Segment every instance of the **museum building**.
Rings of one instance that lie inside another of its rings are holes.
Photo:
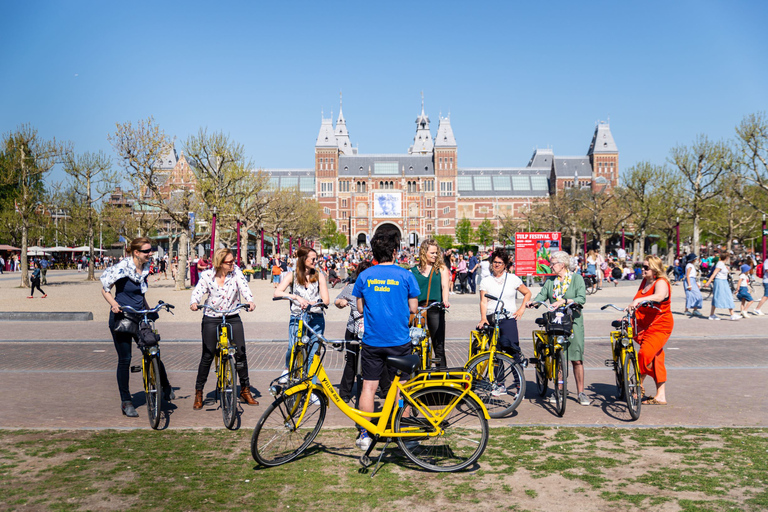
[[[487,217],[497,228],[504,217],[519,218],[532,203],[547,200],[551,195],[570,187],[591,188],[596,191],[616,187],[618,180],[618,151],[608,123],[597,122],[587,154],[583,156],[555,156],[551,149],[536,149],[525,167],[459,167],[456,141],[449,117],[440,117],[434,138],[422,102],[422,109],[416,120],[416,131],[412,144],[404,154],[360,154],[352,145],[342,108],[334,126],[332,118],[323,118],[315,146],[314,169],[264,169],[275,188],[297,188],[318,200],[326,217],[334,219],[341,231],[358,244],[365,243],[384,224],[394,225],[412,246],[432,234],[453,235],[458,221],[466,217],[475,228]]]

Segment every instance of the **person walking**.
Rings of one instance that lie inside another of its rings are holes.
[[[153,252],[150,239],[143,237],[138,237],[125,247],[129,255],[119,263],[105,270],[100,278],[102,285],[102,295],[110,306],[109,327],[118,357],[118,362],[116,374],[121,403],[121,412],[128,417],[139,417],[132,402],[129,383],[132,343],[135,338],[134,334],[114,330],[124,316],[121,306],[130,306],[136,310],[149,309],[145,295],[148,288],[149,261]],[[164,398],[169,401],[176,399],[163,363],[160,359],[160,377]],[[111,295],[111,289],[114,285],[115,295]]]
[[[39,262],[40,266],[41,274],[41,285],[47,285],[47,272],[50,266],[50,262],[47,257],[44,256]]]
[[[753,304],[754,300],[749,290],[751,287],[751,274],[753,270],[750,264],[745,263],[740,266],[741,273],[739,277],[737,297],[741,304],[740,314],[745,318],[749,318],[748,313],[749,307]]]
[[[729,271],[728,267],[730,260],[730,255],[725,250],[720,254],[720,258],[706,284],[712,284],[712,301],[711,312],[709,318],[711,320],[721,320],[715,314],[715,310],[719,308],[728,310],[732,321],[738,320],[743,317],[734,313],[734,305],[733,296],[727,279]]]
[[[586,288],[583,277],[569,268],[571,259],[567,252],[557,251],[552,254],[550,259],[555,278],[546,281],[534,301],[550,301],[552,310],[571,303],[584,305],[586,301]],[[573,366],[573,373],[576,384],[578,396],[578,402],[583,406],[589,406],[591,401],[584,392],[584,368],[583,364],[584,348],[584,321],[582,313],[574,309],[572,333],[567,351],[567,355]],[[549,399],[552,403],[555,399],[552,395]]]
[[[644,381],[647,376],[651,376],[656,385],[656,393],[654,397],[643,397],[642,405],[666,405],[667,401],[665,392],[667,379],[663,349],[671,334],[674,326],[674,322],[671,310],[671,287],[664,271],[664,266],[660,258],[656,256],[647,256],[642,266],[643,278],[633,301],[627,309],[634,310],[637,324],[637,341],[640,346],[638,354],[638,363],[640,374],[641,394],[645,395]],[[658,309],[649,307],[638,308],[638,304],[644,301],[652,301],[658,303]]]
[[[763,316],[764,314],[761,309],[765,303],[768,299],[768,258],[766,258],[761,265],[762,265],[762,276],[763,292],[763,296],[754,310],[754,314],[759,316]]]
[[[224,311],[232,309],[240,301],[247,303],[249,311],[253,311],[255,307],[253,296],[243,273],[235,263],[235,256],[229,248],[216,249],[213,260],[213,268],[204,271],[191,295],[190,306],[191,311],[197,311],[201,300],[206,295],[205,305]],[[195,388],[194,410],[200,410],[203,406],[203,391],[217,347],[218,339],[218,329],[221,324],[221,314],[205,309],[201,325],[202,343],[202,352],[199,364]],[[239,313],[227,315],[226,320],[231,326],[232,340],[236,346],[235,360],[241,388],[240,400],[250,406],[259,405],[251,393],[243,325]]]
[[[467,265],[468,265],[468,276],[471,294],[476,294],[477,284],[477,276],[479,268],[479,260],[472,251],[468,252],[469,257]]]
[[[466,257],[465,255],[458,256],[457,269],[457,273],[459,281],[460,293],[462,294],[466,293],[467,289],[467,285],[468,267]]]
[[[419,263],[410,269],[419,286],[420,292],[418,299],[418,305],[423,307],[436,302],[442,302],[445,308],[449,308],[450,304],[448,298],[450,294],[450,273],[444,264],[444,260],[440,256],[440,248],[436,240],[428,238],[421,245],[419,251]],[[432,345],[435,357],[438,361],[437,366],[443,368],[447,367],[447,360],[445,352],[445,310],[434,308],[426,311],[426,325],[431,337]]]
[[[27,297],[30,299],[34,298],[34,290],[38,289],[42,295],[42,298],[47,298],[47,294],[40,288],[41,276],[41,270],[40,265],[37,261],[33,261],[33,270],[32,275],[30,281],[31,283],[30,296]]]
[[[685,293],[686,300],[685,313],[690,313],[691,317],[697,316],[702,317],[704,316],[698,311],[703,308],[703,298],[697,282],[698,272],[694,264],[697,258],[696,254],[692,253],[687,256],[687,262],[685,268],[685,275],[683,284]]]

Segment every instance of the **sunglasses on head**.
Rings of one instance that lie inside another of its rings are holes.
[[[145,254],[149,254],[153,252],[153,251],[151,248],[147,250],[138,250],[138,252]]]

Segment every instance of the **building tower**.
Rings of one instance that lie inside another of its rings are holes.
[[[436,181],[436,190],[438,194],[436,203],[436,234],[455,234],[457,215],[457,188],[456,184],[457,170],[457,146],[450,122],[450,116],[439,118],[439,123],[434,145],[434,165]]]
[[[351,155],[356,152],[352,148],[348,131],[347,130],[346,122],[342,110],[342,98],[340,92],[340,106],[339,115],[336,124],[335,132],[334,132],[338,147],[339,152],[344,155]]]
[[[337,179],[339,151],[339,147],[332,122],[332,118],[327,119],[322,116],[321,125],[315,147],[315,161],[316,195],[326,217],[333,218],[337,217],[335,192]]]
[[[426,155],[432,153],[434,147],[430,129],[430,121],[424,110],[424,103],[423,94],[422,92],[421,113],[416,120],[417,130],[414,139],[414,144],[409,149],[409,154],[422,154]]]
[[[618,176],[619,172],[618,161],[618,150],[610,130],[609,124],[601,121],[597,125],[589,148],[588,155],[593,172],[592,187],[592,191],[597,191],[615,188],[618,184]]]

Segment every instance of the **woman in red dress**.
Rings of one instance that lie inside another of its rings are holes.
[[[644,394],[643,383],[647,374],[651,376],[656,384],[656,397],[644,397],[642,404],[649,405],[666,405],[665,385],[667,379],[663,349],[672,332],[674,324],[670,306],[670,298],[671,288],[665,272],[661,259],[656,256],[647,256],[644,262],[642,274],[643,279],[633,301],[629,307],[636,310],[637,329],[636,338],[640,346],[638,357],[641,385]],[[658,309],[647,307],[636,308],[642,301],[653,301],[658,303]]]

